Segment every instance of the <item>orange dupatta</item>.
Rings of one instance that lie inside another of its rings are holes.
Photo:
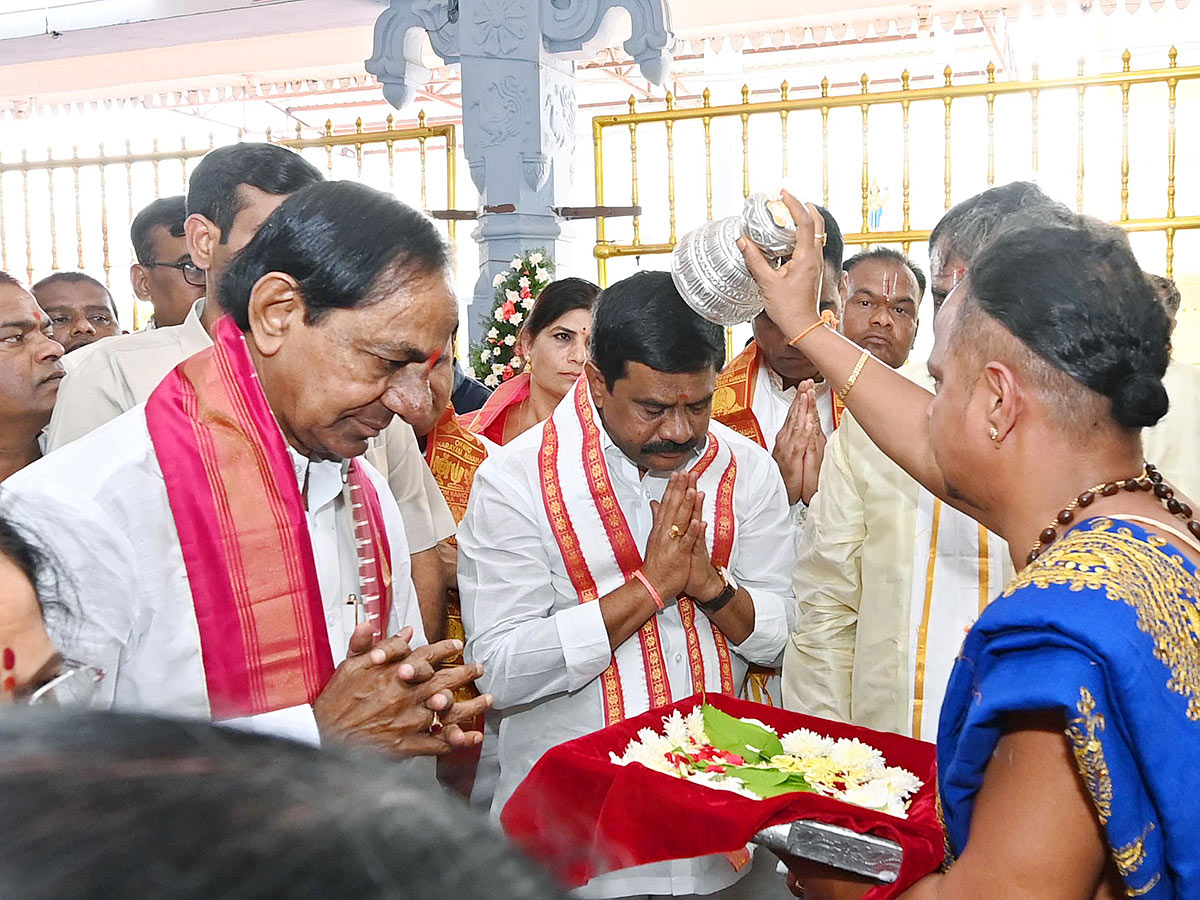
[[[210,707],[214,720],[253,715],[313,702],[332,675],[333,664],[304,503],[284,439],[260,385],[241,332],[227,316],[214,326],[214,346],[187,359],[168,375],[146,402],[146,419],[179,537],[197,620]],[[365,552],[360,552],[360,575],[374,584],[372,591],[364,589],[368,615],[385,629],[391,600],[391,566],[379,498],[355,459],[349,469],[349,487],[362,508],[354,523]]]

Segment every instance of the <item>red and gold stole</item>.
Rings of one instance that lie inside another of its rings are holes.
[[[520,374],[504,382],[491,395],[485,404],[477,413],[464,415],[463,424],[472,433],[482,435],[497,445],[504,445],[504,432],[507,416],[511,408],[527,399],[530,395],[530,374]]]
[[[603,453],[600,430],[585,379],[579,379],[573,393],[574,402],[563,402],[545,424],[539,457],[543,499],[549,521],[570,578],[581,603],[591,602],[625,584],[643,561],[616,496]],[[666,671],[657,615],[614,652],[612,663],[602,676],[606,725],[672,702],[672,692]],[[699,489],[705,493],[704,519],[712,524],[709,533],[711,556],[716,565],[728,565],[734,541],[733,491],[738,469],[731,449],[710,433],[707,448],[692,470],[700,473]],[[678,615],[685,634],[692,685],[685,695],[703,690],[732,694],[734,690],[730,652],[723,634],[715,626],[699,627],[693,602],[685,597],[661,615]]]
[[[146,419],[179,537],[198,625],[209,701],[214,720],[247,716],[314,702],[334,670],[303,500],[286,444],[260,385],[241,332],[227,316],[214,327],[214,346],[185,360],[168,375],[146,402]],[[378,623],[377,634],[385,630],[391,601],[391,562],[378,496],[357,459],[352,461],[348,477],[367,615]]]
[[[742,435],[766,448],[766,441],[760,425],[752,409],[752,404],[757,382],[760,359],[759,348],[756,341],[752,341],[740,354],[727,364],[718,377],[713,397],[713,418]]]

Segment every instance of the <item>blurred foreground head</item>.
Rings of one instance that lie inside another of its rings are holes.
[[[404,783],[387,761],[341,754],[194,721],[176,721],[138,715],[93,712],[72,715],[15,710],[0,717],[0,796],[4,797],[6,849],[0,856],[0,895],[9,900],[65,898],[171,897],[175,900],[379,898],[422,900],[528,900],[563,896],[544,874],[510,847],[505,838],[479,814],[434,788]]]

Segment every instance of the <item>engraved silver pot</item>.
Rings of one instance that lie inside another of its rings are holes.
[[[736,241],[746,235],[778,264],[793,252],[795,244],[795,227],[785,206],[764,193],[756,193],[747,198],[741,216],[730,217],[710,222],[684,235],[675,247],[672,258],[672,279],[685,300],[700,316],[723,326],[730,326],[751,320],[763,310],[764,304],[755,283],[746,266]]]

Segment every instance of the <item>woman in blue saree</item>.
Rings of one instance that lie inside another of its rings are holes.
[[[798,226],[796,255],[775,270],[751,246],[742,248],[771,316],[825,375],[875,442],[922,484],[1009,541],[1018,575],[970,629],[950,681],[941,714],[938,750],[940,794],[951,866],[911,887],[905,898],[1200,898],[1200,526],[1187,499],[1174,494],[1169,477],[1143,461],[1140,431],[1165,415],[1168,403],[1162,380],[1169,358],[1169,322],[1119,230],[1065,212],[1013,225],[984,250],[940,312],[930,368],[938,387],[931,396],[818,321],[822,220],[810,208],[784,195]],[[792,891],[808,898],[861,896],[866,886],[824,868],[793,868]]]

